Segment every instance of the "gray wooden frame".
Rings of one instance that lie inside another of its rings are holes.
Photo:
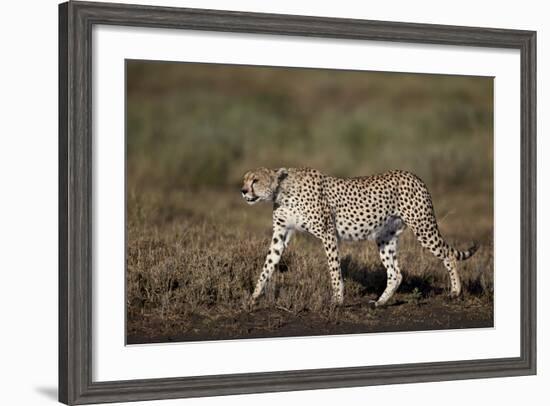
[[[525,375],[536,374],[536,32],[527,31],[296,16],[81,2],[70,2],[59,5],[59,401],[74,404],[222,395],[434,381]],[[521,356],[513,358],[341,368],[140,380],[99,382],[92,381],[92,327],[91,323],[92,287],[92,149],[91,96],[92,28],[94,24],[217,31],[403,42],[519,49],[521,57],[521,277]]]

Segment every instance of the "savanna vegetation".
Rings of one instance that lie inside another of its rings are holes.
[[[491,78],[452,76],[128,61],[127,74],[127,343],[389,331],[492,326],[493,320],[493,90]],[[239,195],[242,173],[258,166],[312,167],[336,176],[361,176],[396,168],[410,170],[422,178],[430,189],[442,235],[457,248],[465,248],[475,239],[481,248],[472,259],[458,264],[464,290],[461,300],[448,300],[449,280],[442,263],[420,247],[409,230],[401,237],[399,255],[404,281],[389,307],[369,310],[368,301],[382,293],[387,279],[373,242],[342,243],[340,248],[346,289],[344,306],[332,307],[328,270],[320,242],[305,234],[294,237],[258,306],[251,308],[247,303],[269,247],[272,209],[268,204],[248,206]]]

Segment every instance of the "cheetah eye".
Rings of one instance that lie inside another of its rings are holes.
[[[251,184],[253,185],[254,184],[259,180],[257,179],[253,179]]]

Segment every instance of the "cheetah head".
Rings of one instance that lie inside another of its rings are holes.
[[[279,181],[287,175],[287,170],[284,168],[277,169],[275,170],[261,167],[253,170],[246,173],[243,178],[243,185],[241,189],[242,196],[248,204],[254,204],[260,201],[273,200],[275,192],[279,184]]]

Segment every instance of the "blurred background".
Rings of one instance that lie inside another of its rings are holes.
[[[395,168],[414,171],[431,187],[464,187],[470,190],[491,190],[493,175],[493,101],[492,78],[437,75],[390,73],[199,64],[129,61],[127,67],[127,110],[128,174],[130,187],[185,188],[235,187],[246,170],[259,166],[274,167],[294,167],[309,166],[336,176],[359,176]]]
[[[493,326],[493,78],[417,74],[136,61],[127,61],[127,340],[131,343],[406,330]],[[385,288],[386,276],[375,245],[363,242],[341,244],[342,269],[346,286],[345,305],[335,310],[329,306],[331,295],[326,260],[319,242],[301,233],[293,239],[258,308],[252,311],[246,306],[270,243],[272,205],[248,206],[239,194],[243,173],[258,166],[273,167],[312,167],[333,176],[363,176],[392,169],[406,169],[422,177],[430,190],[442,235],[454,247],[465,250],[474,239],[482,245],[473,258],[459,265],[466,301],[451,303],[445,300],[450,282],[441,262],[423,250],[410,232],[403,233],[398,254],[405,280],[395,296],[395,305],[370,313],[367,300],[375,299]]]

